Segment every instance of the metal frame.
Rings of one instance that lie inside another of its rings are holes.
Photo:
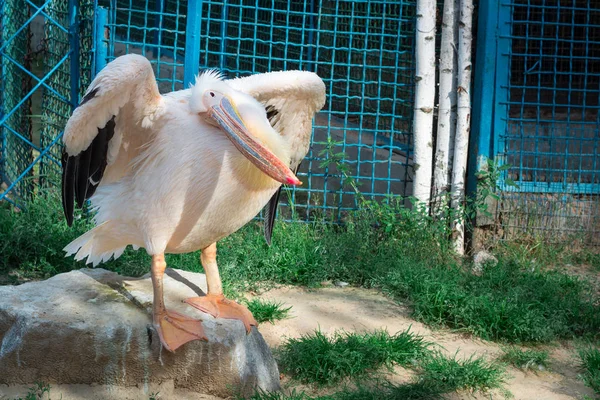
[[[80,71],[79,60],[79,12],[80,0],[68,0],[68,26],[64,26],[43,10],[52,5],[54,0],[46,0],[40,7],[30,0],[26,0],[25,6],[34,10],[30,17],[7,39],[3,39],[0,48],[0,59],[5,59],[37,83],[26,93],[21,95],[19,102],[10,110],[4,110],[4,107],[0,107],[0,128],[4,128],[2,151],[6,151],[6,142],[8,135],[12,135],[24,142],[31,148],[39,152],[37,156],[31,160],[27,166],[22,169],[17,177],[10,177],[5,174],[4,168],[0,169],[3,181],[7,183],[7,188],[0,193],[0,201],[5,200],[16,206],[21,206],[21,198],[11,195],[15,188],[21,180],[25,178],[40,161],[46,159],[55,164],[61,164],[50,152],[60,139],[61,135],[56,136],[49,145],[38,147],[25,137],[6,124],[8,120],[38,89],[43,88],[60,100],[67,102],[73,107],[77,105],[79,94]],[[43,16],[46,23],[51,24],[55,28],[69,34],[70,50],[40,79],[5,52],[7,46],[25,30],[39,14]],[[49,78],[60,68],[69,61],[70,81],[70,99],[66,98],[48,83]],[[4,10],[10,0],[0,0],[0,9]],[[3,164],[8,156],[2,153]],[[7,72],[3,69],[3,77],[7,78]]]
[[[509,118],[509,106],[515,105],[510,93],[511,83],[511,60],[513,56],[512,43],[514,36],[511,30],[515,23],[512,16],[516,7],[525,5],[507,0],[489,0],[481,3],[479,13],[478,36],[474,83],[472,137],[469,153],[469,174],[467,184],[467,192],[474,193],[476,186],[476,172],[485,167],[486,159],[492,158],[500,165],[506,163],[503,136],[507,131]],[[564,154],[565,161],[563,171],[564,177],[562,182],[515,180],[516,187],[505,183],[509,173],[505,171],[499,185],[503,191],[511,192],[586,194],[600,194],[600,183],[567,182],[567,175],[572,169],[567,168],[567,158],[575,156],[567,147]],[[567,125],[572,122],[555,119],[554,110],[549,120],[542,120],[539,116],[530,123],[538,125],[542,122],[552,124],[556,123]],[[554,105],[556,98],[546,101],[531,102],[530,107],[535,107],[545,104]],[[520,165],[515,165],[519,171],[524,170],[523,157],[519,156]],[[540,57],[555,57],[555,55],[540,53]],[[545,154],[536,150],[534,157]],[[546,157],[554,156],[557,152],[547,153]],[[528,103],[523,99],[521,104],[525,107]],[[545,23],[550,25],[559,23],[550,21]],[[547,173],[550,174],[555,168],[550,168]],[[538,91],[544,88],[538,84]],[[600,131],[600,121],[596,128]],[[546,21],[541,20],[542,27]],[[580,42],[589,46],[588,42]],[[524,85],[524,87],[536,87]],[[597,140],[595,146],[599,145]]]

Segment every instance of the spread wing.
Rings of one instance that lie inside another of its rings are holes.
[[[315,73],[303,71],[284,71],[259,74],[227,81],[233,88],[250,94],[264,106],[269,120],[274,129],[284,137],[289,147],[291,159],[290,164],[291,170],[297,170],[302,160],[308,153],[312,131],[312,121],[315,115],[323,106],[325,102],[325,84]],[[264,210],[265,220],[265,239],[270,244],[281,188],[273,196]]]
[[[123,168],[134,155],[135,151],[128,151],[121,146],[122,143],[134,142],[140,145],[148,140],[146,131],[163,112],[162,101],[150,62],[144,57],[137,55],[125,55],[110,62],[96,77],[90,85],[83,99],[66,124],[63,138],[64,148],[62,158],[62,202],[68,226],[72,225],[75,200],[79,207],[93,195],[105,175],[107,168]]]

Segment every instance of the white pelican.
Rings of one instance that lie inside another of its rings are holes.
[[[153,323],[165,348],[172,351],[191,340],[206,339],[200,321],[165,309],[162,282],[166,266],[164,254],[190,252],[202,249],[201,262],[207,276],[208,292],[206,296],[187,299],[187,303],[216,317],[240,319],[248,332],[257,323],[248,309],[224,297],[216,260],[216,242],[239,229],[253,218],[271,199],[265,233],[269,242],[281,182],[293,185],[301,183],[293,172],[308,151],[313,117],[325,103],[325,85],[314,73],[298,71],[268,73],[224,81],[218,73],[211,71],[199,75],[193,88],[163,95],[159,93],[151,65],[143,56],[125,55],[109,63],[95,78],[65,127],[64,140],[62,191],[64,209],[68,225],[72,225],[75,200],[80,208],[88,197],[96,211],[95,227],[65,247],[66,254],[95,265],[121,255],[127,246],[142,247],[152,256],[151,273],[154,293]]]

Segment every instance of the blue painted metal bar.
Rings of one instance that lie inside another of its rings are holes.
[[[156,13],[154,19],[154,25],[155,29],[153,33],[153,41],[154,47],[152,47],[153,57],[156,58],[159,56],[158,46],[159,48],[161,44],[160,41],[160,31],[162,27],[162,20],[161,16],[163,13],[164,4],[163,6],[163,0],[155,0],[155,11]]]
[[[476,174],[485,164],[487,159],[491,157],[491,148],[493,133],[493,121],[495,101],[496,50],[499,0],[481,1],[478,17],[476,59],[472,103],[472,115],[471,138],[469,148],[467,185],[466,189],[467,195],[472,195],[476,192],[477,180]]]
[[[6,152],[7,144],[7,137],[1,124],[0,125],[0,177],[3,177],[0,181],[4,181]],[[2,78],[0,89],[0,120],[4,120],[4,111],[5,104],[4,96],[6,95],[5,86],[5,80]],[[0,25],[4,26],[5,12],[6,3],[4,0],[0,0]],[[0,72],[2,77],[6,77],[5,64],[2,59],[3,54],[0,51]],[[4,48],[4,43],[3,36],[5,35],[0,34],[0,47]]]
[[[15,67],[16,67],[31,78],[38,82],[42,80],[24,67],[17,61],[6,53],[2,53],[1,55],[12,62]],[[67,98],[58,93],[55,89],[48,85],[42,82],[43,87],[53,93],[59,99],[68,103],[69,101]]]
[[[224,2],[222,6],[221,13],[221,27],[220,50],[220,69],[224,70],[226,66],[227,38],[227,29],[228,23],[227,25],[228,13],[228,3]]]
[[[307,53],[308,71],[316,72],[314,60],[314,48],[316,45],[314,42],[314,34],[315,26],[314,22],[315,18],[315,0],[310,0],[310,14],[309,18],[310,22],[309,25],[308,40],[308,44],[309,44]]]
[[[188,4],[186,28],[185,56],[184,65],[184,87],[187,87],[194,82],[194,81],[199,69],[200,59],[200,38],[201,20],[202,0],[189,0]]]
[[[27,94],[23,96],[17,105],[11,110],[8,113],[4,114],[0,120],[0,126],[2,126],[8,119],[12,115],[19,109],[28,98],[32,96],[32,95],[40,86],[44,85],[45,81],[69,58],[69,54],[66,54],[52,69],[52,70],[45,75]]]
[[[12,182],[0,196],[0,200],[5,199],[7,195],[29,172],[46,154],[58,141],[58,140],[62,138],[62,134],[54,138],[52,142],[43,150],[23,172]]]
[[[499,0],[498,13],[496,61],[496,78],[494,90],[495,95],[494,98],[495,104],[494,115],[493,136],[491,153],[498,164],[504,164],[505,160],[495,157],[503,150],[502,147],[506,144],[501,141],[501,136],[505,135],[507,131],[508,107],[510,97],[509,88],[510,79],[511,43],[511,21],[513,9],[505,0]],[[503,186],[503,179],[500,184]]]
[[[79,0],[69,0],[68,5],[69,36],[70,52],[70,102],[72,107],[76,108],[79,102],[79,85],[80,75],[79,52],[79,7],[80,5]]]
[[[108,21],[108,9],[101,7],[97,7],[95,15],[95,46],[94,69],[94,75],[98,74],[105,66],[107,62],[108,52],[108,38],[106,37],[106,33]]]
[[[32,14],[28,20],[9,38],[6,40],[4,42],[0,48],[0,52],[2,52],[8,44],[14,40],[25,28],[29,26],[30,23],[34,20],[37,15],[41,14],[45,15],[46,14],[42,12],[42,8],[40,8]],[[58,24],[57,28],[64,30],[66,33],[66,29]],[[50,3],[50,1],[49,0],[46,4]],[[72,1],[74,0],[69,0]]]
[[[31,7],[32,7],[36,10],[41,11],[42,16],[44,17],[45,23],[52,22],[56,27],[57,28],[65,32],[66,33],[68,33],[68,29],[64,28],[61,23],[60,23],[43,11],[44,8],[50,4],[50,3],[55,0],[48,0],[43,4],[40,6],[34,3],[30,0],[26,0],[27,4]]]

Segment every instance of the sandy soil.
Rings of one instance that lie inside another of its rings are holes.
[[[465,335],[447,331],[433,330],[410,318],[408,308],[391,301],[376,291],[356,288],[343,288],[331,287],[313,290],[288,287],[274,289],[263,294],[259,297],[282,302],[291,307],[291,318],[278,322],[274,325],[268,323],[262,324],[259,328],[265,339],[272,348],[278,347],[288,337],[297,337],[320,328],[323,333],[330,333],[340,329],[359,332],[385,328],[391,333],[403,331],[410,327],[412,331],[421,335],[427,340],[440,346],[441,350],[451,355],[457,352],[459,357],[468,357],[474,354],[492,359],[502,354],[500,346],[494,343],[484,341]],[[506,388],[513,394],[515,399],[557,399],[580,399],[587,395],[593,398],[594,394],[592,390],[584,386],[577,378],[578,371],[574,348],[567,343],[559,346],[548,347],[551,357],[550,370],[541,372],[525,372],[509,367]],[[474,396],[467,393],[449,395],[449,399],[479,399],[502,398],[501,393]],[[412,372],[398,368],[391,380],[399,383],[409,381]],[[284,386],[291,387],[288,381]]]

